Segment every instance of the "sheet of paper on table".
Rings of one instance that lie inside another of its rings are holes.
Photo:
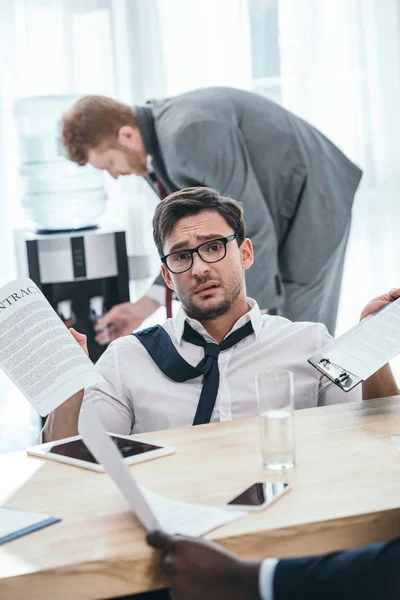
[[[103,464],[109,475],[114,481],[128,502],[130,506],[147,531],[158,529],[173,534],[177,533],[190,536],[200,536],[218,527],[240,518],[246,512],[209,506],[191,504],[169,500],[154,493],[138,484],[133,476],[131,471],[125,464],[119,451],[107,433],[105,428],[95,407],[95,403],[88,402],[83,408],[79,423],[79,431],[86,445],[99,462]]]

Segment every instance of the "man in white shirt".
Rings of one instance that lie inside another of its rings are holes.
[[[246,297],[245,271],[252,266],[254,258],[251,240],[245,237],[243,213],[240,203],[221,196],[210,188],[199,187],[186,189],[172,194],[157,206],[153,221],[154,239],[160,254],[162,274],[167,286],[174,290],[182,305],[176,317],[167,320],[162,328],[151,328],[140,334],[126,336],[113,342],[97,363],[105,381],[86,390],[85,401],[95,403],[108,430],[116,433],[127,434],[180,427],[211,421],[222,421],[257,415],[254,375],[268,369],[289,369],[294,373],[295,408],[305,408],[360,399],[361,391],[358,387],[346,394],[326,380],[307,362],[307,358],[326,345],[331,339],[324,325],[313,323],[293,323],[282,317],[262,315],[255,301]],[[44,442],[76,434],[83,394],[82,390],[66,401],[48,417],[44,430]],[[363,384],[363,399],[396,394],[398,389],[387,364],[383,369]],[[157,347],[158,364],[150,353],[149,344]],[[85,337],[72,331],[79,343],[85,347]]]

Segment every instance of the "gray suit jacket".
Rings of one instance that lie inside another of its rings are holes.
[[[303,284],[312,282],[341,240],[349,223],[354,195],[361,178],[361,171],[336,147],[316,129],[280,106],[258,95],[234,89],[221,87],[201,89],[171,98],[153,101],[134,109],[147,153],[151,155],[155,172],[169,193],[186,187],[197,186],[210,186],[223,195],[242,201],[248,237],[253,241],[256,262],[246,274],[247,294],[257,300],[261,308],[279,307],[283,301],[283,289],[281,279]]]

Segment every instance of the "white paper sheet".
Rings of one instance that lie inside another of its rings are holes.
[[[246,513],[242,511],[229,510],[222,508],[203,505],[183,503],[169,500],[154,493],[141,486],[142,493],[156,515],[160,528],[167,533],[191,536],[200,536],[216,528],[235,520]]]
[[[73,337],[38,287],[28,278],[18,278],[0,289],[0,367],[42,416],[46,416],[68,398],[81,389],[104,379]]]
[[[363,380],[365,380],[400,353],[400,299],[398,299],[363,320],[347,332],[329,344],[310,359],[312,363],[317,362],[322,358],[327,358],[333,363]]]
[[[156,494],[137,484],[131,472],[124,462],[120,453],[108,435],[97,411],[94,403],[86,403],[83,408],[79,423],[79,431],[86,445],[99,462],[103,464],[105,468],[116,484],[143,525],[147,530],[160,529],[170,533],[178,533],[191,536],[200,536],[220,526],[230,522],[246,514],[242,511],[229,510],[222,508],[171,501]]]
[[[120,452],[107,433],[98,413],[93,403],[89,402],[83,405],[79,421],[79,432],[86,445],[97,461],[103,465],[118,487],[130,505],[134,510],[135,514],[147,530],[160,529],[157,518],[123,460]]]

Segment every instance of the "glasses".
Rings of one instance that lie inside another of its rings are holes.
[[[196,252],[202,260],[207,263],[213,263],[218,262],[225,258],[226,254],[226,244],[231,241],[240,237],[236,234],[232,234],[232,235],[211,240],[201,244],[197,247],[192,249],[184,249],[161,257],[162,263],[167,267],[169,271],[175,274],[179,274],[188,271],[193,266],[193,256]]]

